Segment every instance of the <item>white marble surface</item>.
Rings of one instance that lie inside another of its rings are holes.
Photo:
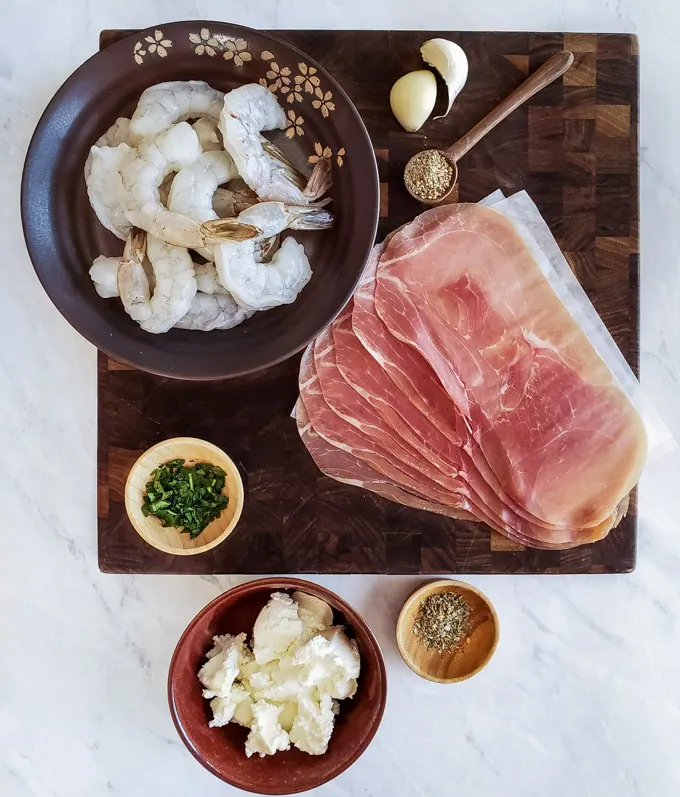
[[[64,322],[40,289],[24,250],[18,205],[20,171],[28,139],[44,105],[64,78],[95,49],[100,28],[139,27],[185,18],[225,19],[259,27],[305,27],[580,30],[637,32],[640,36],[642,113],[642,381],[677,434],[680,428],[676,407],[680,366],[678,259],[680,255],[680,164],[678,153],[680,63],[676,46],[680,9],[673,0],[524,0],[477,3],[335,0],[281,2],[240,0],[123,0],[95,3],[84,0],[1,0],[0,11],[0,238],[4,243],[0,305],[0,529],[0,794],[4,797],[59,797],[223,795],[231,791],[201,768],[179,743],[169,718],[165,694],[166,669],[176,638],[194,613],[237,578],[106,577],[97,570],[95,532],[95,351]],[[634,575],[618,577],[495,577],[471,579],[489,594],[500,612],[502,635],[498,654],[484,673],[467,684],[449,688],[423,683],[401,663],[393,641],[393,624],[400,605],[418,578],[329,577],[318,579],[354,603],[366,616],[384,646],[391,680],[386,718],[373,745],[352,769],[321,791],[325,795],[525,797],[674,797],[680,793],[680,541],[672,500],[680,482],[680,456],[650,467],[642,483],[639,565]]]

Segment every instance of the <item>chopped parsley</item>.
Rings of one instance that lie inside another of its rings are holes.
[[[185,466],[185,459],[177,459],[164,464],[153,471],[147,484],[142,506],[142,511],[145,516],[153,515],[159,519],[163,526],[179,528],[193,539],[201,533],[209,523],[216,519],[228,505],[228,497],[223,493],[226,475],[222,468],[208,463],[198,463],[193,466]]]

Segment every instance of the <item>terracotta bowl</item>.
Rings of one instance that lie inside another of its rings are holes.
[[[417,590],[408,598],[399,615],[396,632],[398,648],[405,662],[415,673],[428,680],[439,683],[455,683],[468,679],[482,670],[490,660],[497,646],[499,635],[498,617],[489,599],[472,585],[453,580],[439,580],[427,584]],[[421,604],[428,596],[440,592],[453,592],[463,597],[471,607],[470,627],[467,637],[459,648],[442,653],[426,647],[413,631],[414,620]]]
[[[363,619],[337,595],[318,585],[298,579],[273,577],[254,581],[237,586],[216,598],[197,615],[180,638],[171,661],[168,682],[168,694],[171,714],[179,735],[193,756],[212,773],[231,785],[258,794],[292,794],[312,789],[330,781],[354,763],[368,747],[380,724],[386,703],[386,673],[383,657],[377,641]],[[247,729],[231,724],[223,728],[209,728],[210,711],[209,702],[203,698],[197,675],[216,634],[246,632],[250,635],[255,619],[273,591],[301,590],[324,600],[333,608],[335,622],[344,625],[349,635],[355,638],[361,655],[361,671],[358,690],[353,699],[342,702],[328,750],[323,756],[312,756],[295,749],[262,758],[258,756],[247,758],[244,751]]]
[[[21,199],[22,221],[29,254],[41,283],[60,312],[82,335],[114,359],[152,373],[184,379],[220,379],[256,371],[286,359],[310,342],[340,311],[353,292],[374,241],[379,212],[379,187],[377,166],[370,138],[354,105],[334,78],[303,52],[275,36],[226,22],[194,21],[169,23],[133,33],[92,56],[69,77],[47,106],[30,143],[23,174]],[[293,233],[305,247],[314,275],[293,304],[258,313],[234,329],[206,333],[176,329],[160,335],[147,334],[127,315],[118,299],[103,300],[96,294],[87,271],[98,254],[119,256],[124,244],[100,225],[87,199],[83,168],[91,146],[121,116],[131,116],[141,93],[151,85],[172,80],[204,80],[222,92],[250,82],[262,81],[275,91],[291,125],[288,129],[267,134],[300,171],[308,175],[319,156],[329,157],[333,168],[332,210],[338,220],[330,231]]]
[[[125,487],[125,505],[130,522],[141,537],[150,545],[163,552],[176,555],[195,555],[211,550],[227,538],[240,519],[244,501],[243,483],[237,467],[228,455],[216,446],[206,441],[195,438],[184,437],[165,440],[148,449],[136,462],[130,470]],[[176,528],[163,527],[159,519],[151,515],[145,517],[142,512],[143,497],[152,471],[164,463],[180,458],[185,459],[188,466],[201,462],[207,462],[221,467],[226,473],[224,493],[230,498],[226,509],[194,539]]]

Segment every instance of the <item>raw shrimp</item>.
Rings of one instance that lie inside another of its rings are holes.
[[[118,270],[121,262],[121,257],[113,257],[99,256],[94,260],[89,272],[89,274],[94,284],[95,289],[98,295],[102,298],[113,298],[119,296],[117,281]]]
[[[238,305],[227,292],[211,294],[199,292],[193,298],[188,313],[174,325],[179,328],[197,331],[211,331],[217,329],[230,329],[240,324],[253,314],[254,310],[246,309]]]
[[[151,297],[149,281],[143,265],[144,246],[143,235],[138,231],[130,235],[118,272],[118,286],[121,299],[126,311],[145,331],[155,334],[166,332],[185,316],[197,291],[193,265],[189,252],[185,248],[173,246],[152,235],[146,235],[146,253],[151,264],[155,280],[155,286]]]
[[[131,145],[129,130],[130,119],[123,117],[119,117],[116,121],[95,143],[94,146],[101,147],[115,147],[122,143]],[[84,169],[84,174],[87,182],[91,171],[92,156],[89,152]]]
[[[178,213],[200,222],[216,219],[217,215],[212,206],[212,198],[218,186],[239,176],[231,155],[223,151],[203,152],[192,164],[180,170],[174,178],[168,198],[167,207],[172,213]],[[213,255],[210,249],[202,247],[197,250],[206,260],[213,260]]]
[[[173,212],[185,215],[200,222],[216,219],[217,215],[212,206],[212,198],[219,186],[239,176],[233,160],[227,152],[219,151],[203,152],[194,162],[180,170],[174,178],[168,200],[168,209]]]
[[[245,223],[261,231],[260,238],[239,243],[225,243],[214,246],[215,263],[219,280],[242,306],[261,310],[293,302],[298,294],[311,278],[311,269],[303,247],[291,238],[286,239],[269,263],[260,262],[265,259],[258,255],[258,241],[275,236],[286,229],[305,230],[320,230],[332,226],[333,216],[326,210],[316,207],[287,206],[279,202],[266,202],[254,205],[242,212],[237,219],[238,224]],[[233,222],[229,219],[206,222],[206,228],[218,231]],[[227,238],[230,232],[225,229],[224,234]]]
[[[191,125],[197,135],[202,148],[204,152],[215,151],[223,149],[219,136],[217,122],[215,119],[206,116],[199,119]]]
[[[230,292],[238,304],[246,308],[264,310],[284,304],[292,303],[311,278],[312,271],[302,245],[290,237],[284,240],[280,248],[274,255],[270,263],[258,263],[255,256],[255,242],[250,240],[235,244],[223,244],[214,247],[215,263],[220,281]]]
[[[167,175],[192,163],[203,154],[196,134],[188,123],[182,122],[152,138],[140,143],[130,158],[124,161],[120,171],[121,182],[119,188],[120,203],[130,223],[171,244],[188,248],[199,248],[225,239],[223,234],[210,234],[203,230],[200,222],[183,214],[173,213],[163,206],[160,200],[159,187]],[[255,236],[258,230],[233,223],[231,232],[242,239]]]
[[[125,214],[121,201],[122,180],[119,170],[133,157],[135,150],[124,143],[114,147],[106,146],[100,147],[95,145],[91,149],[89,159],[89,172],[86,176],[87,193],[92,207],[102,225],[120,239],[126,240],[132,226]]]
[[[264,130],[284,129],[287,124],[286,116],[272,92],[258,84],[247,84],[225,94],[223,111],[220,115],[219,128],[223,138],[224,147],[233,157],[240,175],[261,200],[274,200],[296,205],[306,205],[310,201],[292,178],[290,163],[276,157],[266,140],[259,134]]]
[[[216,90],[203,81],[173,81],[150,86],[141,95],[136,109],[130,121],[130,133],[133,143],[138,143],[143,139],[154,136],[175,124],[190,118],[209,116],[217,120],[222,109],[224,97],[223,93]]]
[[[198,291],[205,294],[228,294],[227,289],[220,283],[214,263],[206,263],[204,264],[194,264],[194,270]]]
[[[270,237],[278,234],[288,229],[297,230],[321,230],[330,228],[334,220],[333,215],[328,211],[316,206],[302,206],[286,205],[281,202],[269,201],[253,205],[241,212],[238,217],[238,223],[251,225],[261,230],[264,237]]]
[[[215,192],[212,199],[212,206],[215,213],[218,218],[236,217],[244,210],[259,201],[257,195],[240,179],[230,181],[229,187],[218,188]]]

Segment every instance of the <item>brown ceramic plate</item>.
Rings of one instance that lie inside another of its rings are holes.
[[[316,584],[298,579],[273,577],[245,583],[226,592],[207,605],[192,621],[179,640],[170,665],[168,687],[170,710],[179,735],[193,756],[212,773],[231,785],[259,794],[292,794],[315,788],[333,779],[356,761],[372,741],[383,716],[387,690],[385,664],[378,643],[363,619],[337,595]],[[353,699],[342,701],[328,750],[323,756],[312,756],[295,749],[262,758],[255,756],[247,758],[244,751],[247,729],[234,725],[218,728],[208,728],[210,716],[209,702],[203,698],[197,675],[216,634],[250,632],[258,613],[268,600],[271,593],[277,591],[301,590],[325,600],[334,610],[334,622],[345,625],[349,635],[355,637],[361,656],[361,670],[358,690]]]
[[[146,371],[184,379],[218,379],[248,373],[282,361],[306,345],[337,315],[353,292],[375,238],[379,209],[379,189],[376,163],[369,136],[353,104],[335,80],[321,66],[294,47],[273,36],[232,24],[196,21],[171,23],[130,35],[91,57],[64,83],[45,110],[29,146],[22,182],[22,219],[28,250],[40,281],[57,308],[81,334],[112,357]],[[119,301],[98,298],[87,272],[97,254],[120,255],[123,244],[100,225],[89,205],[82,171],[90,146],[120,116],[130,116],[143,89],[160,81],[202,79],[223,92],[248,82],[263,81],[274,88],[292,124],[287,130],[271,136],[297,166],[308,173],[319,154],[331,157],[334,171],[333,210],[338,220],[332,231],[296,234],[306,247],[315,274],[294,304],[259,313],[236,329],[203,333],[174,329],[163,335],[146,334],[125,314]]]

